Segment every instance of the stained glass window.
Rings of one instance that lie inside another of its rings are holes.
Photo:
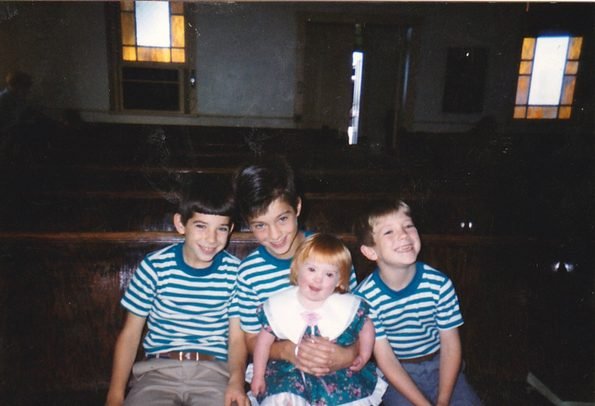
[[[121,37],[122,45],[122,60],[129,62],[185,63],[186,59],[185,44],[185,20],[183,3],[162,1],[122,1],[120,9]]]
[[[513,117],[517,119],[570,119],[572,112],[572,107],[577,73],[579,69],[579,60],[582,43],[582,37],[558,36],[545,36],[541,37],[526,37],[523,42]]]

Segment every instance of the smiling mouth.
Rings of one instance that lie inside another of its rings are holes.
[[[285,246],[285,238],[283,238],[283,239],[277,242],[272,242],[270,243],[272,247],[277,248],[281,248]]]
[[[399,253],[404,253],[409,252],[413,250],[413,246],[412,244],[408,244],[403,246],[398,247],[395,251]]]
[[[210,254],[214,253],[216,251],[216,247],[208,247],[200,246],[201,250],[205,253]]]

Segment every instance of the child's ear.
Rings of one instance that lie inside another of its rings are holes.
[[[368,259],[372,261],[376,261],[378,257],[376,252],[374,248],[369,246],[364,245],[360,245],[360,252]]]
[[[234,227],[234,223],[232,221],[229,225],[229,230],[228,235],[231,235],[233,231]]]
[[[302,205],[302,201],[300,197],[297,198],[296,211],[296,217],[299,217],[301,210]]]
[[[178,233],[183,234],[181,235],[185,234],[185,226],[182,221],[182,217],[181,214],[177,213],[173,215],[173,222],[176,229]]]

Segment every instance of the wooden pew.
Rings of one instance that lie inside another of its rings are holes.
[[[79,191],[22,192],[6,199],[3,210],[0,214],[0,229],[16,231],[103,231],[107,232],[124,231],[173,231],[172,217],[176,209],[177,195],[174,191],[132,191],[83,190]],[[423,195],[403,194],[402,198],[412,207],[419,229],[432,234],[440,233],[455,234],[477,234],[486,235],[493,230],[489,212],[483,211],[481,199],[471,195],[466,196],[436,195],[430,201]],[[303,194],[303,209],[299,219],[304,229],[334,232],[349,232],[357,215],[373,202],[397,196],[397,192],[386,191],[373,193],[347,192],[308,192]],[[245,226],[238,222],[238,226],[245,230]]]
[[[82,233],[4,233],[0,234],[1,251],[0,260],[0,296],[3,300],[2,325],[3,361],[0,365],[0,395],[11,396],[21,404],[33,404],[41,396],[59,396],[63,393],[76,394],[82,392],[104,394],[109,380],[113,345],[123,319],[123,312],[118,302],[135,268],[146,253],[181,239],[177,234],[160,232]],[[523,380],[526,374],[527,356],[526,306],[523,300],[523,292],[528,287],[526,270],[537,254],[535,241],[467,236],[423,235],[422,259],[451,275],[459,293],[466,324],[461,330],[469,374],[480,382]],[[233,233],[228,250],[242,258],[256,246],[250,233]],[[374,266],[361,256],[351,235],[340,234],[352,252],[360,281]]]
[[[237,127],[217,127],[107,123],[81,123],[77,126],[64,126],[57,123],[49,128],[40,128],[38,132],[43,132],[45,148],[39,151],[44,159],[59,161],[64,160],[81,163],[89,162],[112,165],[139,162],[148,162],[168,158],[176,160],[190,158],[206,152],[233,152],[239,155],[253,153],[289,153],[296,150],[328,148],[335,148],[347,145],[347,136],[330,129],[292,129]],[[25,150],[32,146],[24,143],[20,149]]]
[[[113,343],[123,320],[118,301],[138,262],[149,251],[179,240],[170,225],[176,186],[190,176],[230,176],[242,159],[253,157],[253,150],[244,143],[244,130],[201,129],[201,134],[188,129],[106,125],[38,162],[2,168],[2,212],[0,218],[0,297],[3,301],[2,326],[3,357],[0,369],[0,399],[9,399],[8,404],[51,404],[47,395],[52,393],[56,405],[89,403],[87,394],[96,394],[101,405],[109,376]],[[374,267],[362,258],[349,233],[351,219],[368,201],[398,192],[412,205],[423,238],[422,259],[451,275],[460,297],[466,323],[461,332],[469,377],[490,404],[529,404],[512,395],[510,387],[524,383],[528,370],[540,372],[549,381],[575,380],[574,391],[588,389],[591,373],[584,361],[594,353],[592,331],[575,327],[594,314],[595,305],[588,291],[593,284],[592,275],[581,273],[572,281],[543,274],[554,251],[563,243],[579,247],[582,253],[594,252],[592,237],[587,231],[576,232],[573,240],[549,230],[559,207],[568,207],[557,202],[558,185],[547,181],[558,168],[547,162],[534,163],[515,158],[490,155],[499,165],[486,164],[458,144],[454,136],[445,140],[436,135],[419,138],[415,158],[404,156],[399,163],[389,155],[375,156],[358,149],[303,149],[289,156],[297,165],[305,200],[302,223],[308,229],[340,232],[352,251],[360,280]],[[261,143],[261,150],[287,152],[287,140],[273,132],[252,135],[252,141]],[[240,232],[233,235],[229,250],[243,258],[255,245],[249,234]],[[588,229],[587,210],[580,209],[569,228]],[[567,177],[574,190],[580,190],[580,183]],[[556,306],[577,309],[574,313],[560,311]],[[580,265],[592,269],[592,259]],[[560,325],[572,332],[572,337],[559,329]],[[542,196],[526,196],[536,189]],[[581,348],[582,361],[573,347]],[[77,156],[83,146],[89,152]]]

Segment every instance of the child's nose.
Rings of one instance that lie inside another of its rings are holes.
[[[271,239],[276,240],[281,234],[281,233],[277,225],[272,225],[270,228],[270,235]]]
[[[216,230],[209,230],[207,233],[207,241],[210,242],[215,242],[216,240],[216,236],[217,234]]]

